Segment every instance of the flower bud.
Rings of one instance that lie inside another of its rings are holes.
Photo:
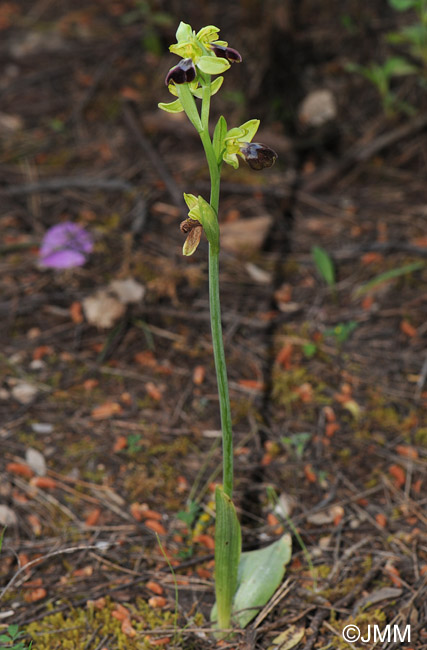
[[[218,57],[227,59],[231,63],[238,63],[242,62],[242,57],[239,52],[235,49],[213,43],[210,46],[215,55]]]
[[[271,167],[275,162],[278,156],[274,150],[264,144],[258,143],[244,143],[240,148],[240,152],[250,167],[254,170],[259,170]]]
[[[189,83],[195,80],[196,74],[196,69],[194,64],[191,58],[187,58],[181,60],[178,64],[169,71],[166,77],[165,82],[167,86],[171,82],[178,84]]]

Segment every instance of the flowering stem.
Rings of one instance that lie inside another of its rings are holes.
[[[233,482],[233,447],[231,413],[226,365],[222,332],[219,284],[219,248],[209,243],[209,291],[211,326],[214,357],[217,379],[222,431],[223,451],[223,488],[226,495],[232,498]],[[221,168],[217,161],[208,129],[210,98],[210,80],[203,90],[201,115],[202,119],[202,130],[199,134],[203,145],[210,172],[211,188],[210,205],[218,216],[220,185],[220,174]]]

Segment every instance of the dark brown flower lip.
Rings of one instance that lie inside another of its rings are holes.
[[[238,63],[242,62],[242,57],[240,53],[236,49],[220,45],[213,43],[210,47],[216,56],[219,57],[225,58],[231,63]]]
[[[260,170],[271,167],[275,162],[278,157],[277,153],[270,147],[261,143],[256,143],[245,143],[241,146],[240,151],[248,165],[254,170]]]
[[[196,74],[196,69],[194,64],[191,58],[186,58],[188,59],[183,59],[174,67],[170,70],[167,75],[165,81],[165,85],[169,85],[170,82],[177,84],[189,83],[195,80]]]

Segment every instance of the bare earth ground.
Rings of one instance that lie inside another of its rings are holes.
[[[424,649],[427,645],[427,495],[426,216],[426,98],[410,85],[401,89],[420,110],[415,117],[385,118],[374,90],[363,79],[345,73],[345,61],[381,58],[381,35],[404,19],[376,1],[361,11],[359,3],[282,3],[231,4],[224,15],[218,8],[201,5],[190,13],[157,4],[144,13],[145,2],[86,2],[0,2],[0,137],[0,288],[1,523],[7,527],[0,557],[1,584],[0,625],[18,624],[36,649],[207,648],[217,645],[209,632],[209,613],[213,600],[213,538],[212,485],[220,480],[219,417],[209,328],[206,243],[190,259],[181,256],[182,191],[207,194],[207,173],[198,141],[182,118],[158,113],[157,101],[168,101],[163,79],[174,59],[166,52],[181,17],[197,27],[213,22],[249,62],[232,68],[215,105],[234,126],[254,116],[263,118],[261,139],[279,151],[277,166],[264,172],[225,169],[220,218],[224,225],[221,276],[224,330],[235,433],[236,500],[243,527],[244,548],[255,548],[277,538],[292,523],[294,554],[278,596],[255,622],[222,648],[278,648],[272,640],[289,627],[295,649],[350,648],[340,635],[345,626],[411,626],[411,636],[350,646]],[[95,234],[95,251],[83,268],[60,272],[38,268],[36,251],[47,228],[63,220],[77,221]],[[132,277],[145,288],[145,296],[106,328],[89,325],[82,310],[83,300],[114,280]],[[325,131],[297,126],[297,103],[314,88],[330,88],[338,101],[338,117]],[[313,264],[312,246],[322,246],[333,259],[338,280],[328,288]],[[367,286],[382,273],[410,265],[408,272]],[[339,12],[352,16],[355,32],[344,31]]]

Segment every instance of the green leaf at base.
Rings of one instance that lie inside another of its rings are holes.
[[[290,534],[285,534],[275,542],[264,548],[253,551],[242,553],[239,566],[237,590],[233,602],[233,617],[243,629],[258,613],[260,609],[267,603],[281,583],[285,572],[285,566],[290,562],[292,549],[291,538]]]
[[[211,620],[218,620],[218,626],[221,631],[230,628],[232,604],[233,597],[235,593],[237,584],[237,577],[241,547],[241,533],[240,526],[233,503],[221,488],[217,487],[215,495],[216,505],[215,550],[215,580],[216,606],[211,613]]]

